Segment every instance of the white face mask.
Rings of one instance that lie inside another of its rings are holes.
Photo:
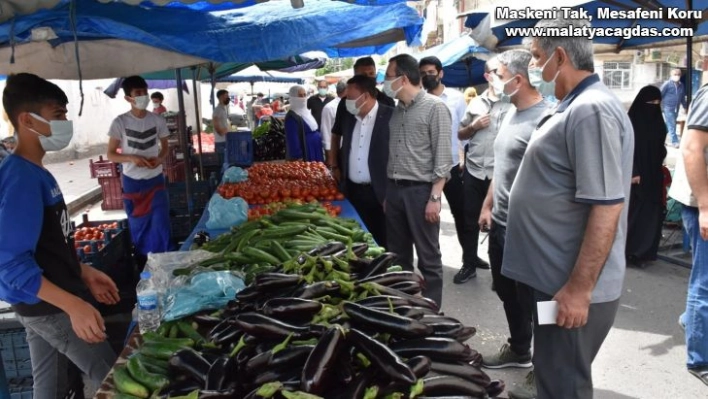
[[[134,107],[140,110],[146,110],[151,101],[149,97],[150,96],[144,95],[144,96],[140,96],[134,97]]]
[[[560,72],[559,69],[553,79],[549,82],[545,81],[542,76],[545,68],[553,57],[552,55],[541,68],[536,67],[528,69],[529,79],[532,86],[536,87],[539,92],[544,96],[555,96],[555,82]]]
[[[402,86],[395,90],[392,87],[393,83],[402,78],[402,76],[400,76],[392,80],[385,80],[383,86],[383,92],[388,96],[394,99],[395,99],[397,95],[400,91],[402,88]]]
[[[157,102],[153,102],[152,105],[153,105],[153,109],[156,109],[160,107],[161,105],[161,103]]]
[[[514,93],[509,94],[505,93],[504,89],[508,83],[512,81],[514,78],[509,79],[505,82],[500,79],[497,75],[493,75],[493,80],[492,85],[495,93],[500,97],[502,101],[506,102],[510,101],[512,96],[518,92],[518,89],[513,92]]]
[[[293,109],[301,109],[306,108],[306,98],[298,97],[291,97],[290,100],[290,108]]]
[[[353,100],[347,99],[346,100],[346,107],[347,111],[351,113],[352,115],[357,116],[362,108],[363,104],[357,108],[356,104],[363,96],[365,94],[361,94],[358,98]]]
[[[29,113],[33,118],[49,125],[51,134],[50,136],[46,136],[33,129],[30,129],[37,134],[38,134],[40,143],[42,147],[46,152],[53,151],[58,151],[67,147],[73,137],[73,122],[66,120],[56,120],[48,121],[42,117],[33,113]]]
[[[318,91],[319,96],[324,97],[328,94],[328,92],[327,88],[319,88]]]
[[[680,80],[680,76],[674,76],[676,75],[672,76],[671,75],[671,80],[675,82],[681,81]]]

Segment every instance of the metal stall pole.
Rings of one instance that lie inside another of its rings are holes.
[[[202,155],[201,123],[199,108],[199,99],[197,91],[197,78],[199,74],[201,67],[192,67],[193,83],[193,91],[196,123],[198,148],[199,154]],[[203,166],[202,157],[200,156],[199,159],[199,173],[202,180],[205,180]]]
[[[193,173],[191,169],[191,153],[188,146],[187,141],[186,114],[185,111],[184,98],[182,89],[183,81],[181,71],[178,67],[175,72],[177,87],[179,111],[178,116],[178,127],[179,131],[178,135],[181,149],[184,155],[184,164],[186,176],[185,181],[185,191],[189,216],[189,220],[190,226],[193,222],[193,212],[192,189],[191,184],[193,177]]]

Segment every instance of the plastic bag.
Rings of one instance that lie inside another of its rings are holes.
[[[248,215],[248,204],[242,198],[238,197],[227,200],[219,195],[214,195],[208,204],[209,218],[206,224],[207,229],[213,230],[222,229],[228,229],[233,226],[237,226],[247,221]]]
[[[150,272],[160,295],[163,296],[174,279],[173,272],[177,269],[194,267],[203,261],[218,256],[218,254],[202,250],[194,250],[190,251],[186,251],[159,253],[149,253],[145,270]]]
[[[229,271],[211,271],[207,269],[199,269],[189,276],[183,276],[175,278],[168,289],[163,302],[163,321],[169,321],[176,320],[204,310],[221,309],[245,287],[244,281]]]
[[[235,183],[242,182],[248,180],[248,171],[243,169],[239,167],[232,166],[227,169],[224,173],[222,180],[227,183]]]

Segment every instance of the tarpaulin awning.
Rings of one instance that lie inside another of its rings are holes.
[[[176,80],[147,80],[148,86],[150,90],[161,90],[168,89],[177,88],[177,84]],[[102,92],[111,98],[116,98],[121,88],[124,78],[117,78]],[[182,89],[185,93],[189,94],[189,90],[186,82],[182,82]]]
[[[65,45],[76,37],[81,44],[79,51],[84,78],[101,78],[127,75],[126,71],[137,74],[210,62],[223,63],[233,62],[250,63],[281,59],[308,51],[321,50],[331,56],[352,56],[382,52],[390,48],[390,42],[404,38],[408,44],[418,44],[423,21],[415,10],[403,3],[370,7],[348,4],[341,1],[307,0],[307,7],[294,10],[287,1],[269,2],[241,9],[215,12],[200,12],[183,8],[152,8],[134,7],[116,2],[105,4],[92,0],[75,0],[74,6],[62,3],[50,10],[41,10],[29,15],[17,17],[0,25],[0,73],[31,71],[48,78],[66,79],[76,77],[76,68],[72,68],[73,46]],[[173,60],[158,69],[146,66],[162,59],[146,51],[121,52],[105,40],[121,40],[145,46],[183,55],[192,59]],[[129,54],[126,58],[116,55]]]
[[[419,60],[429,56],[436,56],[441,62],[443,66],[443,74],[442,83],[447,86],[454,87],[466,87],[484,83],[485,80],[483,76],[485,60],[490,51],[481,46],[473,39],[468,35],[463,35],[446,43],[430,48],[416,55]]]
[[[222,77],[216,80],[218,82],[226,82],[235,83],[244,82],[253,83],[260,82],[283,83],[294,83],[303,84],[304,80],[301,78],[289,75],[285,73],[280,73],[276,71],[261,71],[257,66],[252,66],[238,73]]]

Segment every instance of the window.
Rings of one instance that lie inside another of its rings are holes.
[[[606,86],[611,89],[615,89],[628,90],[632,88],[631,80],[632,62],[604,62],[604,68],[603,81]]]
[[[659,82],[663,82],[670,79],[670,71],[676,67],[668,63],[657,63],[656,66],[656,71],[657,81]]]

